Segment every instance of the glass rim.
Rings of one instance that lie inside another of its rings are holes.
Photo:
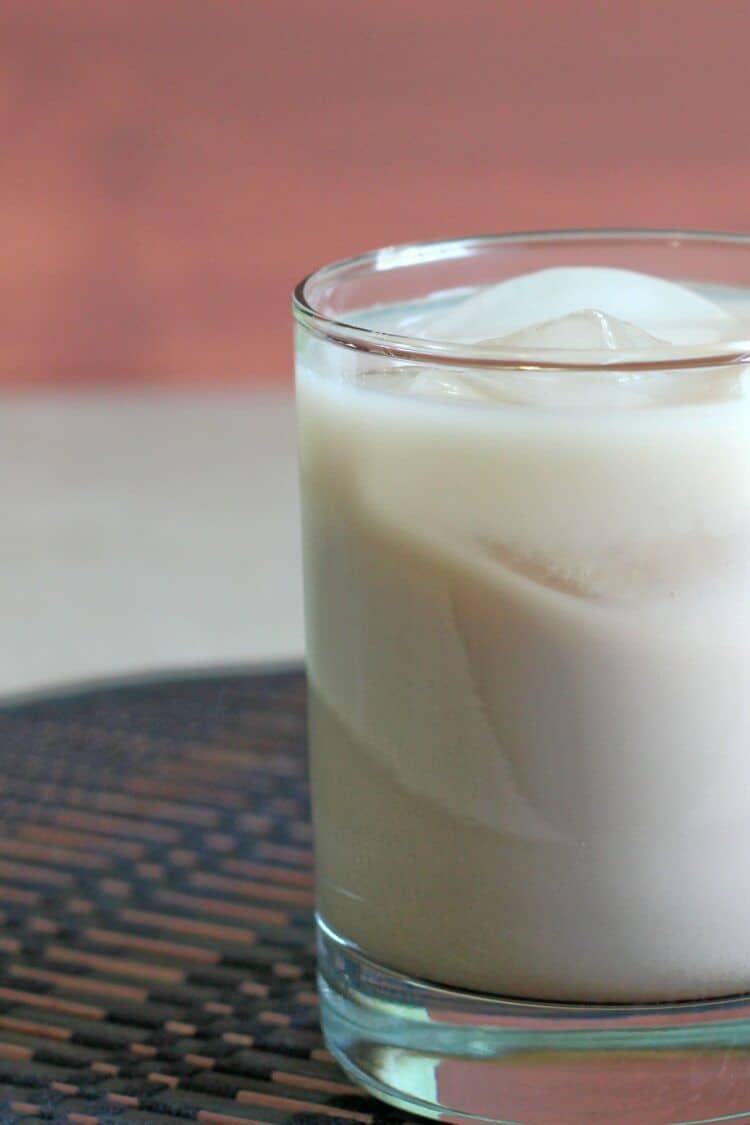
[[[336,279],[355,270],[369,268],[375,272],[470,256],[491,245],[508,246],[549,242],[670,242],[676,250],[681,243],[750,248],[750,234],[741,232],[658,228],[563,228],[506,232],[396,244],[372,250],[319,267],[304,276],[292,290],[293,319],[317,337],[359,352],[415,363],[444,366],[549,372],[611,370],[634,373],[658,370],[687,370],[750,363],[750,325],[747,338],[707,346],[669,345],[668,352],[655,349],[645,358],[583,360],[580,348],[554,349],[555,359],[549,357],[550,348],[523,348],[457,343],[403,335],[361,325],[322,312],[309,297],[310,286],[323,280],[335,285]]]

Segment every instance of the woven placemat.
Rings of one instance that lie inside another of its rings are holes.
[[[83,1125],[123,1120],[166,1122],[181,1118],[216,1125],[244,1122],[396,1122],[404,1118],[353,1088],[324,1049],[319,1027],[314,971],[312,850],[304,744],[304,680],[300,671],[198,678],[91,689],[74,695],[22,703],[0,713],[0,1121],[57,1121]]]

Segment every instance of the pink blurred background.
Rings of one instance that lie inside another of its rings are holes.
[[[288,291],[300,275],[325,261],[386,243],[500,229],[592,225],[688,226],[747,229],[750,149],[747,143],[749,7],[745,0],[630,0],[623,4],[549,0],[123,0],[2,0],[0,11],[0,93],[4,131],[0,203],[0,378],[15,384],[118,381],[285,384],[291,375]]]

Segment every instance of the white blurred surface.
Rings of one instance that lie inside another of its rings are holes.
[[[0,409],[0,463],[5,499],[0,535],[0,693],[10,693],[86,679],[159,670],[300,657],[303,649],[297,489],[292,395],[251,392],[208,395],[163,392],[145,395],[3,397]]]

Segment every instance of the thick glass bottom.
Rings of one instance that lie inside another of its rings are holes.
[[[351,1077],[375,1096],[404,1110],[448,1122],[479,1120],[505,1125],[707,1125],[711,1122],[750,1121],[750,995],[709,1001],[645,1006],[536,1003],[464,992],[409,978],[375,964],[318,920],[319,980],[323,1029],[330,1050]]]

